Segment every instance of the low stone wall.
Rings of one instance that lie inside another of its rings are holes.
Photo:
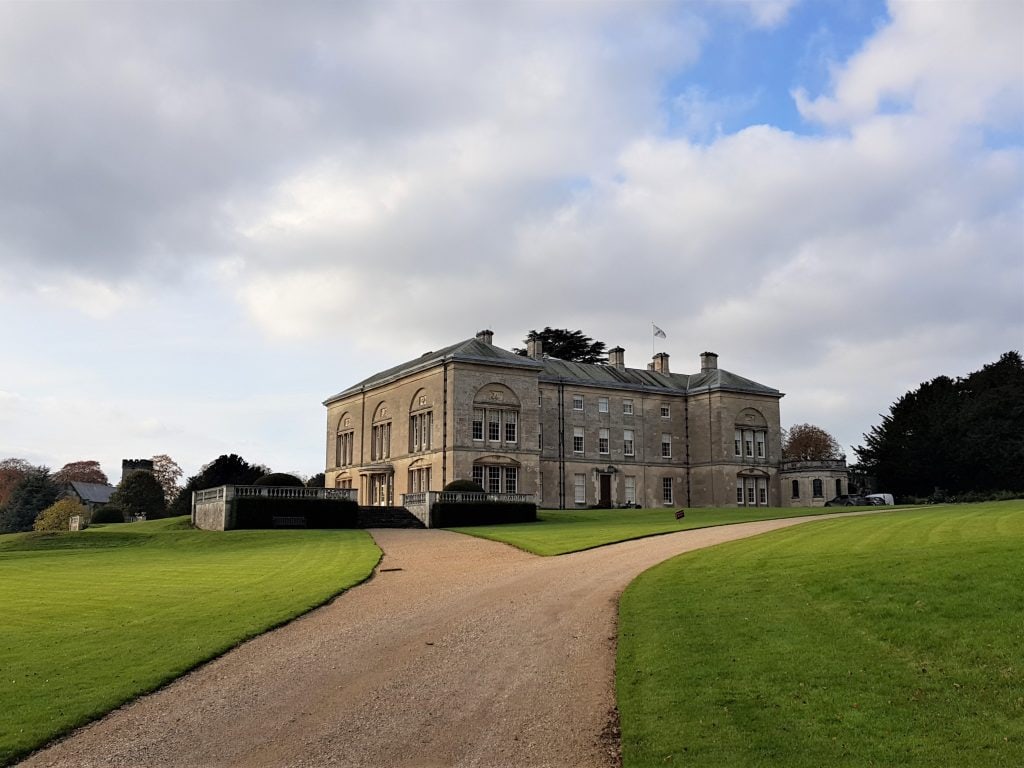
[[[306,500],[355,500],[355,491],[348,489],[334,489],[295,487],[257,486],[238,486],[229,485],[193,492],[192,507],[192,524],[196,527],[205,530],[224,531],[236,528],[236,507],[239,500],[255,498],[301,503]]]

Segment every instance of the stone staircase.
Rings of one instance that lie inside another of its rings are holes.
[[[360,507],[359,514],[359,528],[425,528],[424,524],[415,516],[403,507],[370,506],[372,507]]]

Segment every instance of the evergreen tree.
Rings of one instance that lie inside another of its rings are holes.
[[[0,512],[0,533],[27,531],[31,530],[38,515],[57,500],[60,492],[59,487],[53,480],[47,468],[39,467],[29,471],[14,488],[6,504]]]
[[[269,468],[258,464],[252,465],[236,454],[222,455],[201,468],[200,472],[188,478],[184,487],[177,495],[170,507],[169,516],[191,515],[192,492],[224,485],[251,485],[259,478],[270,472]]]
[[[149,519],[158,519],[166,516],[167,507],[162,486],[151,472],[140,470],[129,473],[121,482],[111,497],[110,504],[120,509],[129,520],[134,516]]]
[[[1012,351],[978,371],[956,380],[941,375],[899,398],[882,418],[882,422],[864,435],[864,445],[855,449],[860,463],[866,471],[876,477],[880,489],[903,495],[927,496],[939,489],[953,493],[1007,491],[1024,491],[1024,382],[1024,362],[1018,352]]]
[[[595,341],[578,330],[572,331],[568,329],[555,329],[546,326],[542,331],[530,330],[524,343],[539,339],[542,343],[543,352],[551,357],[570,362],[607,364],[607,355],[604,342]],[[513,348],[514,352],[522,356],[526,356],[528,351],[524,348]]]

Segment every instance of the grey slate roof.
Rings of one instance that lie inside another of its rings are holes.
[[[409,374],[434,367],[446,361],[464,361],[514,367],[540,369],[542,364],[530,358],[524,357],[482,341],[474,337],[457,343],[436,351],[428,352],[415,359],[378,373],[324,400],[324,405],[360,391],[389,383]]]
[[[543,362],[544,367],[539,379],[543,381],[565,381],[582,385],[660,391],[678,394],[692,394],[715,390],[734,391],[779,397],[783,395],[777,390],[721,369],[694,374],[664,374],[645,369],[625,368],[621,369],[608,365],[583,364],[547,358]]]
[[[108,503],[112,494],[116,490],[113,486],[95,483],[88,483],[76,481],[72,481],[68,484],[72,486],[76,494],[84,501],[92,503]]]
[[[576,383],[580,385],[663,392],[677,394],[692,394],[716,390],[732,391],[778,397],[784,396],[779,391],[722,369],[716,369],[695,374],[663,374],[644,369],[627,368],[619,369],[613,366],[577,363],[547,357],[539,362],[474,338],[470,338],[439,350],[431,352],[376,374],[328,398],[324,405],[358,392],[386,384],[413,373],[431,368],[446,361],[465,361],[538,370],[540,381]]]

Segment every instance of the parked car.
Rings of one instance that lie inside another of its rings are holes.
[[[892,494],[884,493],[872,493],[865,496],[870,504],[882,506],[883,505],[894,505],[894,498]]]
[[[865,497],[860,495],[848,494],[843,494],[835,497],[825,503],[824,507],[851,506],[869,506],[873,503]]]

